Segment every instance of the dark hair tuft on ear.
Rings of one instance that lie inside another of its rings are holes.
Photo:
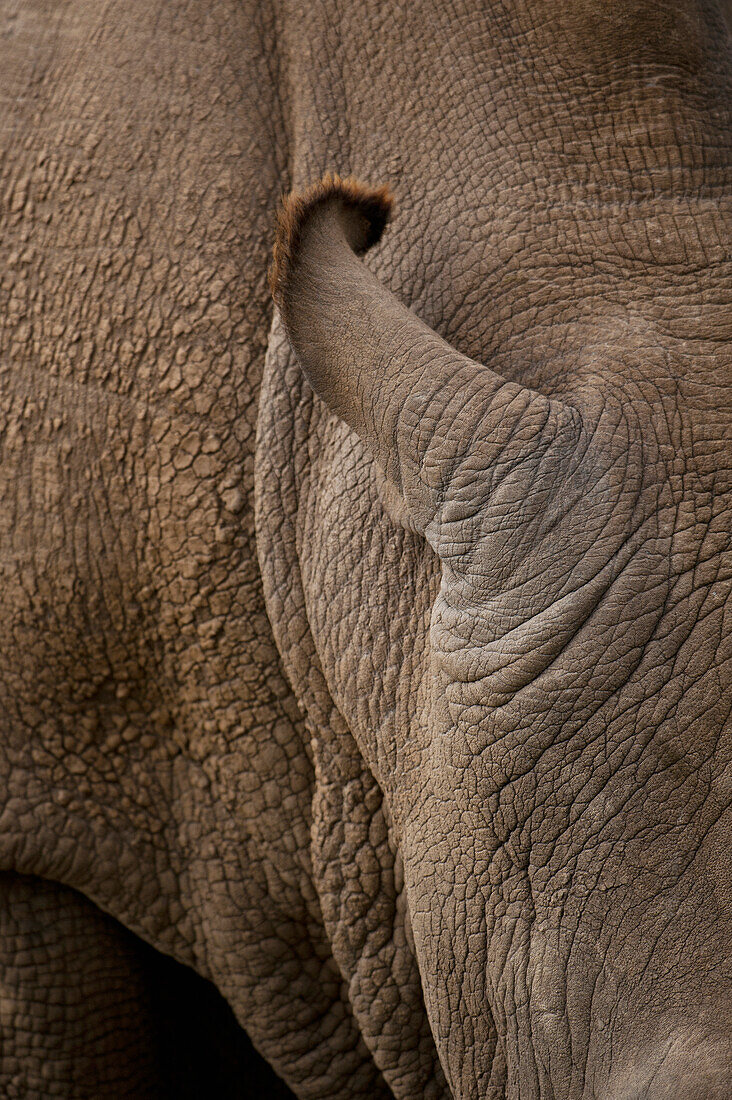
[[[388,222],[393,204],[393,196],[388,187],[369,188],[352,178],[343,179],[337,175],[328,174],[315,184],[302,191],[293,191],[284,197],[278,213],[276,237],[269,277],[271,292],[276,303],[281,306],[286,285],[297,261],[305,226],[315,213],[331,206],[335,212],[361,215],[349,220],[348,229],[349,244],[357,254],[362,254],[378,242]]]

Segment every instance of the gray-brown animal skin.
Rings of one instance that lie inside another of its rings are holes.
[[[540,0],[272,3],[249,0],[3,0],[0,19],[0,624],[0,959],[2,964],[0,1094],[7,1097],[285,1096],[274,1081],[257,1087],[232,1025],[206,1025],[201,1003],[213,983],[263,1056],[299,1098],[725,1100],[730,1097],[730,658],[730,530],[732,526],[730,355],[731,10],[711,0]],[[356,258],[369,221],[332,184],[274,274],[281,310],[274,315],[266,279],[279,196],[330,173],[394,189],[393,220],[369,255]],[[175,1080],[174,1066],[199,1035],[198,1082]],[[180,962],[178,992],[161,1008],[164,954]]]

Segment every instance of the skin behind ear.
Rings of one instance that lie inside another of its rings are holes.
[[[576,439],[576,411],[500,377],[489,368],[458,353],[389,292],[357,257],[379,241],[389,217],[393,200],[386,188],[371,190],[354,181],[329,176],[303,193],[294,192],[283,201],[271,275],[272,292],[291,344],[311,385],[329,407],[358,433],[401,498],[416,529],[423,532],[440,523],[451,498],[465,480],[479,471],[487,492],[492,477],[504,477],[512,467],[556,441],[568,449]]]

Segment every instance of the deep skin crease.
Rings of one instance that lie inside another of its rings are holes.
[[[0,955],[3,971],[0,1094],[21,1097],[201,1096],[209,1066],[218,1095],[277,1095],[275,1081],[256,1080],[238,1025],[299,1098],[726,1099],[730,1060],[730,469],[730,11],[715,2],[358,3],[129,2],[6,0],[0,16],[0,295],[0,770]],[[364,225],[336,197],[303,226],[273,309],[266,279],[280,194],[304,190],[328,172],[393,189],[391,225],[363,260],[351,252]],[[200,1038],[190,1077],[174,1068]]]

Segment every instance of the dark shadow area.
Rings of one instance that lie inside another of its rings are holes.
[[[146,954],[152,1014],[159,1023],[159,1045],[162,1079],[169,1083],[167,1095],[173,1100],[200,1100],[204,1097],[219,1100],[293,1100],[294,1095],[255,1049],[244,1030],[238,1024],[232,1010],[213,984],[200,977],[193,971],[145,945],[141,945],[142,953]]]
[[[0,976],[2,980],[3,1014],[0,1029],[0,1097],[72,1097],[77,1100],[290,1100],[294,1097],[252,1045],[228,1004],[211,982],[149,946],[75,890],[53,881],[0,871]]]

